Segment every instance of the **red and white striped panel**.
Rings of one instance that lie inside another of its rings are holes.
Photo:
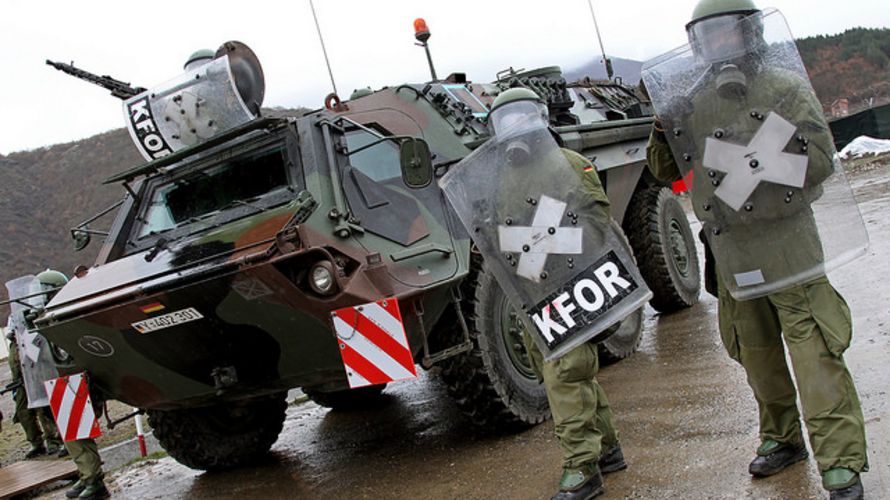
[[[50,405],[60,433],[66,442],[81,439],[95,438],[101,436],[101,430],[90,399],[87,380],[84,372],[49,380],[44,382],[50,401]]]
[[[397,300],[393,297],[370,303],[337,310],[332,313],[332,319],[350,388],[355,388],[401,380],[416,378],[417,374],[406,336]]]

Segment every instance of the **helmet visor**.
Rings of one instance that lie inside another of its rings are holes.
[[[502,137],[507,134],[514,135],[530,130],[547,126],[547,106],[539,102],[530,100],[512,102],[499,107],[492,111],[488,118],[494,136]]]
[[[741,22],[746,16],[742,14],[731,14],[707,18],[692,24],[687,31],[690,44],[697,55],[707,62],[712,63],[730,60],[746,53],[747,47],[745,32]]]

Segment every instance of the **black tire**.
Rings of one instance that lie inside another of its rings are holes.
[[[286,392],[246,402],[232,402],[210,407],[168,411],[148,410],[147,414],[155,437],[172,458],[191,468],[201,470],[220,470],[248,464],[256,461],[265,455],[277,439],[283,427],[286,411]]]
[[[463,295],[462,308],[474,346],[471,351],[441,361],[441,376],[458,407],[475,426],[486,428],[520,428],[540,423],[551,416],[544,386],[537,381],[517,331],[512,331],[505,323],[518,324],[518,318],[510,317],[517,312],[509,303],[499,285],[484,264],[481,256],[473,253],[470,273],[461,285]],[[462,333],[456,321],[450,321],[447,330],[440,332],[452,346],[462,341]]]
[[[605,340],[598,344],[602,364],[610,364],[626,358],[636,350],[642,338],[644,306],[627,316],[621,321],[617,331],[611,335]],[[613,221],[613,227],[621,236],[621,241],[626,251],[633,254],[633,250],[624,232],[617,222]]]
[[[629,315],[622,321],[618,331],[599,344],[599,352],[602,364],[610,364],[625,358],[637,350],[642,337],[643,315],[643,307]]]
[[[700,268],[694,239],[683,208],[670,189],[658,186],[650,186],[635,192],[625,217],[624,228],[634,252],[641,274],[654,295],[649,304],[659,312],[667,313],[690,307],[697,302],[700,294]]]
[[[326,392],[317,391],[307,388],[303,388],[304,394],[312,401],[321,406],[329,408],[336,411],[345,411],[362,409],[374,406],[378,404],[384,400],[382,393],[387,384],[380,384],[360,388]]]

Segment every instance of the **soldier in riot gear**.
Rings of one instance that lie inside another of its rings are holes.
[[[17,319],[10,317],[10,326],[7,330],[7,337],[10,342],[8,360],[12,377],[12,385],[20,385],[13,391],[16,409],[13,421],[20,423],[31,446],[24,458],[28,459],[47,454],[51,454],[63,457],[68,455],[68,451],[63,446],[56,424],[45,397],[38,394],[43,388],[35,378],[41,379],[45,365],[38,356],[36,360],[26,357],[23,364],[19,346],[23,345],[27,346],[25,338],[18,338],[16,333],[27,336],[25,332],[31,329],[30,320],[35,311],[34,309],[25,309],[17,313]],[[24,287],[33,286],[47,289],[56,288],[56,277],[47,270],[40,274],[35,281],[33,276],[21,279]],[[28,287],[23,290],[35,291]],[[39,276],[44,276],[46,280],[41,280]],[[28,281],[34,285],[27,285]]]
[[[28,400],[26,390],[22,383],[22,369],[14,330],[10,327],[7,331],[7,338],[9,342],[9,352],[8,361],[12,378],[12,384],[20,386],[12,391],[15,404],[14,423],[19,423],[24,431],[27,439],[31,446],[30,450],[26,453],[25,458],[29,459],[48,454],[57,454],[61,457],[67,456],[68,452],[62,445],[58,430],[49,407],[28,408]]]
[[[763,35],[768,16],[785,23],[775,11],[763,13],[749,0],[700,0],[686,29],[694,58],[684,54],[664,56],[644,68],[644,79],[661,119],[656,119],[647,150],[650,169],[662,181],[676,180],[691,170],[693,205],[715,259],[720,333],[729,355],[743,366],[759,407],[761,444],[748,470],[756,477],[770,476],[807,457],[795,397],[800,396],[803,416],[824,485],[832,499],[861,498],[863,494],[859,473],[868,469],[863,416],[854,384],[842,357],[851,340],[852,326],[848,305],[824,275],[834,252],[828,231],[819,225],[815,204],[843,175],[834,168],[832,140],[819,103],[805,77],[792,41],[768,44]],[[736,150],[744,152],[742,170],[725,167]],[[785,359],[784,338],[798,384],[796,391]],[[792,50],[797,59],[780,64],[782,51]],[[676,69],[693,58],[699,66],[696,70]],[[764,167],[774,171],[746,186],[743,182],[763,174]],[[681,81],[684,89],[675,93],[667,89]],[[851,239],[855,239],[857,224],[850,224]]]
[[[627,466],[622,453],[610,406],[605,394],[596,377],[598,369],[598,346],[590,341],[583,343],[558,359],[545,360],[541,350],[528,332],[523,330],[523,339],[534,369],[546,390],[554,422],[555,430],[563,456],[563,471],[558,493],[552,498],[561,500],[591,498],[604,492],[602,474],[625,469]],[[547,107],[533,91],[521,87],[503,92],[494,100],[488,121],[494,135],[503,138],[517,122],[524,120],[540,120],[547,126]],[[610,225],[609,203],[595,170],[591,169],[589,160],[571,150],[562,149],[563,154],[580,178],[588,196],[605,210],[584,215],[597,218],[597,222],[606,227]],[[506,160],[512,164],[528,162],[529,145],[517,139],[506,147]]]
[[[70,453],[71,457],[78,469],[79,479],[66,493],[66,498],[94,499],[106,498],[109,494],[104,482],[104,475],[102,471],[102,464],[97,445],[94,439],[79,439],[64,442],[66,452],[62,456],[66,456]],[[58,289],[67,284],[68,280],[64,274],[54,270],[48,269],[35,276],[41,285],[50,292],[47,298],[47,302],[56,294]]]

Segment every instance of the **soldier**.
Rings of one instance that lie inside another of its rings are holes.
[[[619,436],[614,424],[610,406],[603,390],[596,380],[598,368],[598,347],[592,342],[585,342],[558,359],[545,361],[540,349],[527,330],[523,332],[523,339],[536,374],[545,387],[563,460],[563,472],[555,499],[564,500],[593,498],[604,492],[602,474],[622,470],[627,468],[619,442]],[[547,120],[547,107],[533,91],[521,87],[502,92],[492,104],[490,125],[495,135],[536,112]],[[605,209],[585,216],[598,217],[597,222],[607,228],[611,223],[608,209],[609,203],[595,170],[590,168],[590,161],[571,150],[561,149],[581,180],[593,202]]]
[[[66,493],[66,498],[93,499],[108,498],[109,493],[104,483],[104,474],[102,470],[102,462],[95,439],[81,439],[64,442],[77,467],[79,476],[78,480]]]
[[[807,457],[796,398],[801,400],[803,415],[824,487],[833,499],[863,498],[859,473],[868,470],[863,416],[854,384],[842,357],[851,340],[852,326],[848,305],[824,275],[826,258],[811,204],[823,194],[823,181],[833,173],[831,138],[820,105],[805,79],[789,69],[794,65],[765,58],[766,50],[786,50],[794,44],[764,43],[764,14],[749,0],[700,0],[686,29],[693,52],[704,68],[682,85],[681,99],[657,99],[655,89],[677,84],[656,77],[659,63],[644,78],[662,120],[656,119],[646,153],[653,175],[664,181],[678,180],[687,168],[693,171],[692,201],[717,265],[715,275],[720,334],[729,356],[743,366],[758,405],[761,443],[748,470],[755,477],[771,476]],[[757,154],[763,163],[789,159],[788,170],[798,161],[805,173],[795,181],[780,179],[740,190],[729,175],[753,176],[761,172]],[[771,137],[776,151],[752,151],[741,170],[719,172],[729,147],[719,141],[729,139],[735,144]],[[775,279],[776,286],[747,300],[740,300],[731,293],[744,294],[744,287],[767,283]],[[736,273],[732,265],[740,260],[762,258],[756,273]],[[786,362],[783,338],[792,362],[798,390],[793,382]],[[787,138],[773,131],[784,127],[775,117],[791,125]]]
[[[15,412],[12,421],[21,425],[31,446],[30,450],[26,453],[25,458],[30,459],[46,454],[56,454],[60,457],[68,456],[68,452],[62,445],[58,430],[49,407],[28,408],[28,399],[23,380],[21,364],[15,334],[12,328],[7,328],[7,337],[9,341],[9,352],[8,361],[12,378],[12,385],[20,385],[12,392],[15,403]]]
[[[94,439],[80,439],[65,442],[66,451],[65,455],[70,454],[78,469],[79,479],[66,493],[66,498],[95,499],[108,497],[109,493],[104,483],[104,474],[102,470],[102,464],[97,445]],[[44,287],[51,289],[59,289],[69,281],[63,273],[48,269],[36,275],[38,280]],[[47,302],[51,299],[55,292],[47,297]]]

